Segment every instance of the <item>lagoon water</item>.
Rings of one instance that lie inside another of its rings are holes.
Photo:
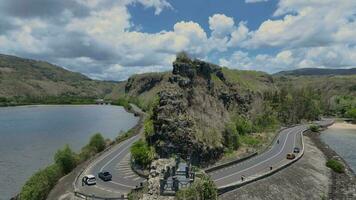
[[[326,143],[344,159],[349,165],[353,170],[355,173],[356,171],[356,126],[344,124],[336,124],[325,130],[321,135],[321,139]]]
[[[116,137],[120,131],[125,131],[131,128],[138,122],[138,118],[127,112],[121,107],[115,106],[104,106],[85,105],[81,106],[27,106],[0,108],[0,200],[7,200],[18,192],[26,180],[36,171],[41,168],[52,163],[54,153],[68,143],[73,150],[78,151],[88,142],[91,135],[97,132],[103,133],[104,137],[112,139]]]

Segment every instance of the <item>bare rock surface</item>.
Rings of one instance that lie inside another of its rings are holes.
[[[325,166],[326,160],[324,155],[313,143],[310,138],[304,137],[306,150],[304,156],[294,164],[269,177],[237,189],[219,196],[219,199],[227,200],[240,199],[263,200],[269,199],[272,200],[282,200],[286,199],[290,200],[313,199],[327,199],[329,188],[331,184],[331,170]]]

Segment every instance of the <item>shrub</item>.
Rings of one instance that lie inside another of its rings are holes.
[[[74,152],[70,149],[69,145],[65,145],[64,149],[62,150],[58,150],[55,155],[54,158],[55,162],[64,174],[66,174],[72,171],[76,166],[77,161],[76,160],[76,156]]]
[[[97,133],[91,137],[89,144],[89,146],[95,149],[97,153],[103,151],[105,149],[106,145],[105,140],[101,134],[99,133]]]
[[[350,109],[346,112],[346,116],[353,119],[354,120],[356,120],[356,108],[351,108],[353,109]]]
[[[243,117],[239,116],[237,117],[236,117],[234,121],[235,121],[236,128],[237,132],[241,135],[246,135],[244,134],[252,133],[254,130],[253,125],[251,121]]]
[[[225,130],[223,132],[223,142],[224,146],[228,148],[230,150],[237,150],[239,146],[239,140],[237,130],[235,125],[230,123],[231,124],[227,124]]]
[[[330,168],[334,171],[338,173],[343,173],[345,170],[345,168],[342,163],[341,164],[338,160],[332,159],[331,159],[326,162],[326,166]]]
[[[136,142],[131,146],[131,154],[135,163],[136,164],[140,165],[142,167],[146,167],[151,163],[154,158],[154,151],[152,147],[148,146],[148,145],[145,141],[141,140],[140,140]]]
[[[201,180],[197,178],[193,184],[188,188],[179,190],[176,194],[176,196],[177,200],[216,200],[217,198],[217,190],[215,185],[213,181],[207,176],[203,176]]]
[[[245,144],[249,146],[256,146],[260,144],[260,140],[257,140],[259,139],[252,137],[254,136],[247,135],[243,135],[245,136],[241,136],[240,139],[241,143]]]
[[[131,110],[132,107],[131,106],[129,102],[128,98],[124,97],[119,97],[119,99],[113,104],[117,105],[122,106],[126,109],[129,110]]]
[[[20,193],[20,199],[23,200],[45,200],[47,196],[51,190],[55,185],[62,175],[61,170],[56,164],[49,166],[42,170],[40,170],[36,173],[30,177],[30,178],[25,184],[22,189]]]
[[[313,124],[309,126],[309,129],[313,132],[318,132],[319,130],[319,126],[314,124]]]
[[[144,132],[146,137],[151,136],[155,133],[154,132],[153,120],[149,118],[147,118],[144,123]]]

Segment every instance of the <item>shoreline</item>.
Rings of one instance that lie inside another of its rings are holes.
[[[341,121],[343,122],[336,122],[332,125],[329,127],[327,128],[343,129],[351,129],[356,131],[356,124],[349,123],[345,121]]]
[[[332,159],[336,159],[340,161],[345,167],[345,173],[337,173],[331,170],[331,184],[329,187],[329,199],[349,199],[356,198],[356,174],[345,160],[338,154],[327,144],[323,141],[320,136],[323,131],[331,127],[336,128],[348,128],[351,126],[356,126],[352,124],[336,122],[332,125],[323,129],[319,132],[315,133],[313,132],[309,132],[308,135],[317,148],[324,154],[327,160]]]

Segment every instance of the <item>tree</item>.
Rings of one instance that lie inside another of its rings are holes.
[[[106,146],[105,141],[105,140],[101,134],[99,133],[97,133],[91,137],[89,144],[90,147],[95,149],[97,151],[95,152],[100,152],[104,150]]]
[[[352,108],[350,109],[346,112],[346,116],[353,119],[354,120],[356,120],[356,108]]]
[[[217,198],[217,191],[216,187],[214,183],[209,177],[205,175],[200,179],[196,179],[194,183],[188,188],[179,190],[176,194],[176,198],[179,200],[216,200]]]
[[[72,171],[76,166],[76,156],[74,152],[70,149],[69,145],[65,145],[64,149],[62,150],[58,150],[55,155],[54,158],[55,162],[60,168],[63,173],[66,174]]]
[[[131,150],[131,154],[133,158],[134,162],[142,167],[146,167],[151,163],[154,158],[154,151],[152,147],[148,146],[148,145],[145,141],[141,140],[139,140],[132,145]]]

